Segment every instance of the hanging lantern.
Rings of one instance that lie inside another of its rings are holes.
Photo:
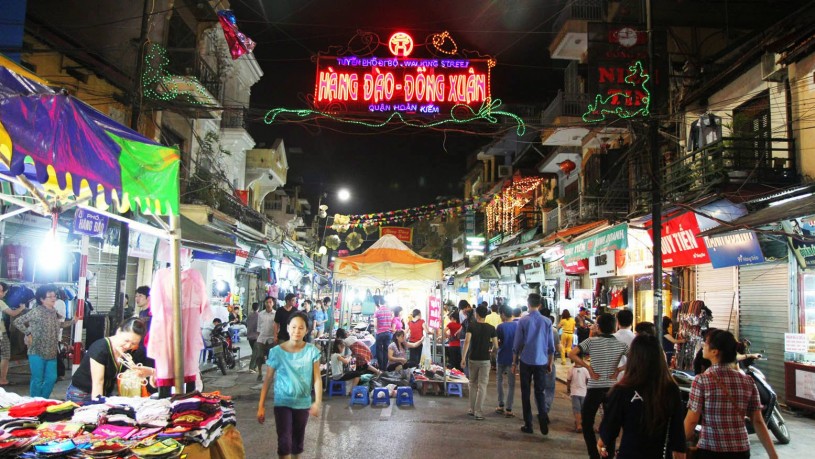
[[[377,231],[378,231],[379,227],[377,224],[373,223],[365,223],[364,225],[363,223],[363,228],[364,232],[368,235],[370,235]]]
[[[567,176],[565,177],[569,179],[570,173],[576,169],[576,165],[574,161],[569,160],[565,160],[564,162],[558,163],[560,170]]]
[[[348,234],[345,240],[347,246],[349,250],[354,251],[360,247],[363,243],[364,239],[360,233],[356,232],[352,232]]]
[[[338,249],[341,243],[341,241],[338,235],[329,235],[325,240],[325,246],[332,250],[334,250]]]

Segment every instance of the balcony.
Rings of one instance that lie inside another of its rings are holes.
[[[217,206],[218,210],[236,219],[245,225],[261,233],[265,233],[265,217],[260,213],[244,205],[239,199],[225,191],[221,191],[218,195]]]
[[[558,207],[543,212],[543,234],[547,235],[562,229],[600,220],[618,220],[625,217],[628,212],[628,203],[626,199],[609,196],[586,196],[582,195],[570,202],[558,205]]]
[[[714,191],[726,190],[730,188],[746,189],[758,187],[783,187],[794,184],[798,181],[798,175],[793,162],[793,140],[784,138],[726,137],[721,140],[684,155],[669,163],[662,169],[663,183],[663,195],[666,201],[674,202],[683,201]]]
[[[541,123],[543,127],[541,139],[543,145],[556,146],[582,146],[583,138],[590,132],[582,121],[582,116],[591,101],[587,93],[566,93],[559,91],[556,97],[543,112],[541,116]]]
[[[223,110],[221,120],[221,129],[246,129],[246,127],[248,116],[248,109],[244,107],[225,107]]]
[[[586,55],[588,39],[587,21],[604,21],[607,11],[607,2],[603,0],[574,0],[567,3],[554,23],[552,29],[557,35],[548,48],[553,59],[581,60]]]

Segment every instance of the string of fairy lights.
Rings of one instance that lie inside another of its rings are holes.
[[[382,128],[394,122],[399,122],[409,127],[430,129],[449,124],[453,125],[470,123],[476,121],[485,121],[491,124],[499,124],[499,117],[506,117],[516,122],[516,132],[518,136],[523,136],[526,131],[526,125],[520,117],[508,111],[498,110],[502,103],[501,99],[495,99],[482,104],[478,110],[466,104],[458,104],[451,108],[449,117],[432,121],[424,121],[408,118],[400,112],[393,112],[381,121],[370,121],[349,117],[345,117],[319,110],[307,109],[273,108],[267,112],[263,119],[266,124],[272,124],[279,118],[287,115],[297,118],[304,119],[312,117],[320,117],[347,124],[363,126],[371,128]],[[463,111],[467,115],[463,116],[456,113]]]

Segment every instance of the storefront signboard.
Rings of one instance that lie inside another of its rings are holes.
[[[593,278],[598,278],[611,277],[616,275],[615,251],[606,251],[589,258],[589,275]]]
[[[489,253],[490,252],[496,249],[500,246],[503,241],[503,234],[499,234],[489,239],[487,248]]]
[[[746,230],[740,230],[718,235],[705,237],[704,240],[712,266],[716,268],[762,263],[765,261],[758,240],[754,231]]]
[[[581,260],[566,261],[562,261],[563,267],[566,274],[570,274],[574,275],[581,274],[585,273],[589,271],[589,264],[588,259],[579,259]]]
[[[541,283],[544,279],[544,267],[540,257],[532,257],[523,259],[523,272],[526,278],[526,283]]]
[[[437,297],[429,297],[428,310],[428,329],[440,329],[442,325],[441,316],[441,299]]]
[[[390,234],[394,236],[399,240],[406,243],[412,243],[413,232],[413,228],[401,227],[380,227],[380,238],[385,235]]]
[[[108,217],[82,208],[77,208],[75,214],[73,229],[75,233],[86,235],[92,237],[101,237],[104,235],[108,222]]]
[[[815,268],[815,215],[808,217],[782,221],[782,227],[786,233],[796,235],[788,238],[794,254],[800,265],[803,269]]]
[[[564,269],[563,265],[560,260],[556,261],[548,262],[544,264],[544,270],[546,278],[550,279],[558,277],[564,273]]]
[[[568,244],[564,248],[564,253],[565,261],[568,262],[592,257],[596,254],[603,252],[612,250],[625,249],[627,246],[627,231],[628,227],[627,222],[610,228],[582,240]]]
[[[630,228],[628,232],[628,248],[615,251],[615,263],[618,276],[627,276],[651,273],[653,270],[653,261],[652,244],[649,234],[644,230]]]
[[[700,233],[695,212],[687,212],[662,224],[662,235],[661,239],[663,266],[665,268],[705,264],[711,262],[703,240],[696,236]],[[649,234],[653,238],[653,231],[649,229]]]

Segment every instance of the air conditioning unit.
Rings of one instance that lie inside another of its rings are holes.
[[[498,176],[499,178],[508,177],[512,175],[512,166],[503,165],[499,165],[498,168]]]
[[[761,76],[763,81],[782,82],[786,76],[786,68],[777,63],[778,57],[776,53],[771,52],[767,52],[762,55],[761,62]]]

